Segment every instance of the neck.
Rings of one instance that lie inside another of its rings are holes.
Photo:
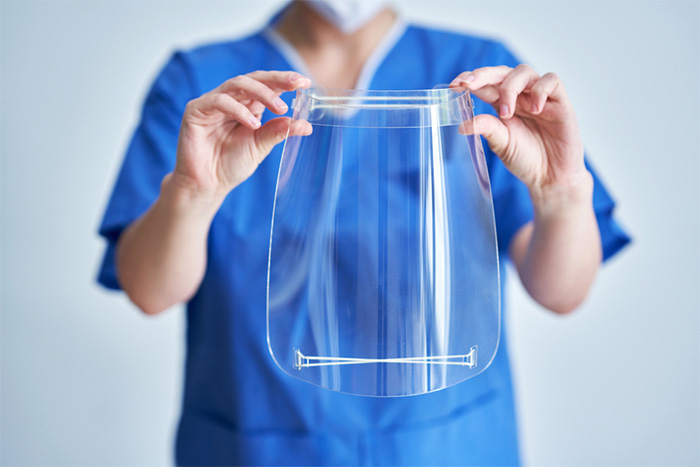
[[[331,24],[302,1],[298,0],[292,3],[276,27],[278,32],[298,51],[312,74],[311,78],[318,84],[329,87],[350,88],[354,87],[360,72],[366,61],[396,21],[396,13],[389,7],[382,10],[371,20],[357,31],[347,35]]]

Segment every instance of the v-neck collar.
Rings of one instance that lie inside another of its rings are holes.
[[[369,90],[371,82],[375,76],[382,63],[404,34],[408,25],[407,21],[398,13],[396,21],[382,39],[378,45],[365,62],[358,77],[355,89],[364,90]],[[313,77],[302,57],[299,53],[289,41],[276,31],[274,27],[282,12],[274,17],[261,33],[262,37],[266,39],[282,56],[294,70],[313,79]]]

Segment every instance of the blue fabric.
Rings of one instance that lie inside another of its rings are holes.
[[[269,234],[275,184],[282,146],[278,145],[251,177],[229,194],[210,229],[208,269],[199,290],[187,306],[187,349],[184,397],[176,444],[176,462],[182,465],[514,465],[519,463],[515,412],[507,348],[506,325],[502,328],[501,346],[491,366],[479,376],[442,391],[421,396],[381,399],[346,395],[325,390],[287,376],[275,366],[266,346],[266,277]],[[282,56],[260,33],[241,40],[211,45],[175,54],[161,72],[147,96],[140,122],[133,137],[99,231],[108,242],[98,281],[108,288],[119,289],[114,264],[114,246],[124,228],[145,212],[158,196],[161,180],[174,166],[179,123],[187,102],[234,76],[260,69],[293,69]],[[517,60],[498,42],[410,26],[383,61],[370,84],[372,89],[422,89],[449,82],[462,71],[490,65],[517,65]],[[515,232],[532,218],[532,208],[526,188],[506,170],[497,157],[487,150],[501,258],[506,261],[508,246]],[[630,240],[613,218],[614,203],[596,175],[594,202],[607,259]],[[494,112],[489,106],[475,99],[477,113]],[[282,97],[289,104],[293,96],[289,92]],[[273,117],[266,112],[263,121]]]

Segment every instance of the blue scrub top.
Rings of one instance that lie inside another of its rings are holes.
[[[275,364],[266,345],[266,274],[273,198],[282,145],[277,146],[249,179],[231,192],[213,221],[209,235],[207,272],[197,293],[187,305],[187,348],[184,397],[176,444],[176,463],[183,465],[515,465],[519,463],[516,423],[504,319],[499,350],[490,367],[483,374],[447,389],[425,395],[400,398],[375,398],[347,395],[322,389],[286,375]],[[264,31],[242,39],[175,53],[160,73],[147,96],[139,124],[131,142],[98,233],[108,241],[98,281],[107,288],[118,289],[114,251],[120,233],[156,200],[163,177],[174,168],[179,126],[186,103],[234,76],[261,69],[307,71],[293,49],[268,26]],[[366,65],[357,87],[361,89],[424,89],[448,83],[462,71],[497,65],[515,66],[519,63],[500,42],[413,26],[398,21]],[[526,186],[513,177],[485,144],[492,188],[503,279],[508,246],[515,232],[534,216]],[[594,202],[606,260],[630,241],[613,218],[614,202],[595,174]],[[475,98],[476,113],[494,113],[491,107]],[[281,97],[290,105],[293,93],[287,93]],[[275,116],[266,111],[263,122]]]

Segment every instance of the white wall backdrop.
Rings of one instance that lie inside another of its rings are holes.
[[[172,441],[181,392],[184,326],[182,309],[151,319],[142,316],[120,295],[100,290],[93,281],[103,246],[95,231],[148,85],[172,50],[255,31],[280,5],[281,0],[233,1],[128,1],[74,2],[4,1],[0,2],[1,224],[1,460],[4,465],[159,465],[172,463]],[[399,1],[399,8],[412,20],[501,38],[538,70],[560,73],[575,104],[587,149],[619,202],[619,217],[634,236],[634,245],[605,267],[589,300],[574,316],[558,317],[539,309],[516,282],[511,280],[509,320],[524,461],[531,465],[697,465],[700,461],[700,295],[700,51],[700,4],[696,1]]]

